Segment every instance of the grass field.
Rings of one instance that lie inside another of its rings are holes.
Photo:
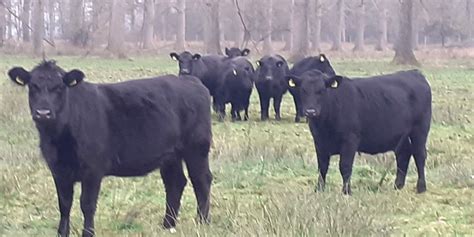
[[[341,196],[341,178],[337,167],[338,157],[333,157],[328,178],[327,190],[323,193],[314,193],[317,174],[315,152],[307,125],[293,123],[294,110],[291,96],[286,94],[282,107],[283,122],[259,122],[258,99],[256,91],[252,95],[250,116],[252,121],[235,123],[217,123],[215,115],[213,124],[214,142],[210,157],[214,179],[212,189],[211,225],[199,225],[194,221],[196,206],[192,188],[188,185],[183,196],[181,213],[176,235],[183,236],[436,236],[474,236],[474,61],[452,60],[425,62],[422,70],[432,85],[433,95],[433,122],[428,144],[427,181],[428,192],[415,195],[416,171],[412,161],[405,189],[396,192],[392,187],[395,176],[395,165],[393,153],[376,156],[357,156],[352,179],[353,197]],[[0,181],[0,236],[54,236],[59,216],[53,180],[39,154],[37,133],[28,113],[26,89],[15,86],[4,73],[15,64],[30,69],[40,60],[24,57],[0,56]],[[145,236],[172,235],[160,227],[165,208],[165,195],[159,172],[155,172],[144,178],[106,178],[103,183],[96,218],[96,232],[98,236]],[[139,58],[132,61],[108,60],[95,58],[57,57],[59,65],[66,69],[81,68],[91,82],[111,82],[175,72],[177,68],[174,62],[165,58]],[[386,61],[334,60],[335,70],[340,74],[354,76],[373,75],[403,69],[391,65]],[[77,184],[71,220],[71,231],[74,236],[81,234],[82,216],[79,206],[80,185]],[[386,170],[387,175],[383,183],[378,185]]]

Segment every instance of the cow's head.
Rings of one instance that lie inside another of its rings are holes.
[[[194,75],[193,72],[197,61],[200,61],[202,55],[198,54],[194,54],[194,55],[187,51],[185,51],[180,54],[178,54],[174,52],[170,53],[170,57],[174,60],[178,62],[179,68],[179,74],[182,75]]]
[[[226,46],[225,50],[225,54],[230,58],[232,58],[240,56],[245,56],[249,55],[250,51],[250,50],[246,48],[242,49],[242,50],[236,47],[228,48]]]
[[[288,73],[289,69],[287,63],[285,59],[279,55],[274,55],[276,56],[265,56],[259,60],[257,62],[257,79],[260,80],[277,80],[284,79],[285,75]]]
[[[62,69],[53,61],[44,61],[37,66],[32,70],[30,72],[21,67],[15,67],[9,70],[8,75],[12,81],[21,86],[27,86],[28,88],[30,112],[34,121],[38,123],[42,123],[55,122],[62,112],[66,110],[68,98],[67,96],[69,88],[78,86],[83,80],[85,76],[80,70],[73,70],[67,73]]]
[[[242,61],[242,57],[237,59],[239,60],[235,62],[232,62],[230,69],[225,76],[229,77],[229,76],[234,79],[240,80],[244,80],[247,79],[253,81],[254,81],[254,69],[251,63],[249,62],[245,59],[245,61]],[[235,60],[238,58],[233,58]]]
[[[316,63],[315,67],[312,69],[316,69],[329,75],[335,75],[335,72],[325,54],[319,54],[321,55],[317,56]]]
[[[316,118],[320,116],[324,101],[329,90],[333,90],[338,88],[344,78],[340,76],[329,76],[323,73],[318,70],[312,70],[306,72],[300,76],[289,75],[285,78],[287,78],[289,87],[295,88],[299,89],[302,105],[303,111],[306,116],[310,118]]]

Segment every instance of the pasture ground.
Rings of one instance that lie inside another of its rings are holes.
[[[293,123],[294,110],[291,95],[285,96],[282,108],[283,121],[259,122],[259,105],[256,91],[252,94],[250,122],[218,123],[215,116],[213,124],[214,142],[210,158],[214,179],[212,190],[212,225],[197,225],[194,218],[196,207],[194,195],[189,183],[184,193],[179,224],[175,236],[421,236],[474,236],[474,64],[472,60],[425,61],[422,70],[431,83],[433,92],[433,122],[428,145],[427,176],[428,193],[415,194],[416,170],[412,160],[405,189],[397,192],[392,188],[396,170],[393,153],[376,156],[357,156],[352,180],[353,197],[341,196],[341,179],[338,169],[338,157],[333,157],[328,178],[327,191],[323,193],[314,193],[317,176],[317,168],[313,143],[307,125]],[[54,236],[59,216],[54,185],[50,174],[39,154],[37,134],[27,108],[27,90],[16,86],[8,80],[5,72],[15,64],[30,69],[40,60],[26,57],[0,55],[0,166],[0,236]],[[103,182],[96,218],[96,231],[98,236],[145,236],[172,235],[160,227],[165,208],[165,195],[159,172],[155,172],[143,178],[106,178]],[[91,82],[111,82],[177,72],[177,65],[167,58],[138,58],[133,61],[71,57],[57,57],[58,64],[67,70],[80,67]],[[403,69],[389,64],[390,58],[373,61],[334,59],[333,64],[339,74],[354,76],[373,75]],[[82,227],[82,216],[79,206],[80,185],[77,185],[71,219],[73,236],[79,235]],[[387,175],[380,186],[380,181],[386,171]]]

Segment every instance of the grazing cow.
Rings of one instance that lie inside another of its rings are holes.
[[[240,56],[245,56],[249,55],[250,51],[249,49],[245,48],[241,50],[240,48],[235,47],[227,48],[226,46],[225,50],[225,54],[226,54],[228,58],[232,58]]]
[[[219,73],[226,64],[226,63],[222,60],[226,58],[224,56],[214,55],[201,56],[200,54],[192,54],[187,51],[185,51],[178,55],[178,54],[174,52],[170,53],[170,57],[174,60],[178,62],[179,66],[179,75],[191,75],[199,78],[202,82],[209,90],[210,94],[213,98],[213,107],[216,111],[215,102],[215,95],[217,88],[221,86],[221,81],[222,77]]]
[[[203,222],[208,220],[212,176],[209,167],[208,157],[211,141],[210,99],[208,91],[197,78],[186,76],[181,81],[173,75],[108,84],[96,84],[83,81],[85,75],[81,70],[64,71],[52,61],[44,61],[29,72],[20,67],[12,68],[8,73],[11,79],[18,84],[29,88],[29,105],[32,117],[39,134],[41,152],[52,174],[56,186],[59,203],[60,219],[58,230],[59,236],[69,236],[70,211],[73,200],[73,187],[76,182],[81,182],[80,206],[84,217],[83,236],[94,236],[94,216],[102,179],[106,176],[143,176],[159,167],[166,192],[166,212],[163,222],[164,228],[173,228],[180,208],[180,200],[187,180],[184,174],[182,162],[186,164],[198,203],[198,216]]]
[[[270,99],[273,98],[273,104],[275,112],[275,120],[281,120],[280,109],[282,98],[288,89],[288,85],[285,76],[289,73],[289,69],[288,65],[286,61],[282,56],[278,55],[271,55],[269,56],[265,56],[258,61],[257,62],[257,66],[256,72],[257,76],[255,84],[259,95],[261,111],[261,120],[263,121],[269,119],[269,107]]]
[[[323,53],[318,56],[314,56],[305,58],[294,64],[290,71],[290,75],[301,76],[304,72],[312,70],[318,70],[331,76],[335,76],[335,72],[326,56]],[[290,87],[289,90],[290,94],[293,96],[295,107],[296,113],[295,118],[295,122],[300,122],[301,117],[305,117],[303,111],[301,107],[301,101],[298,88]]]
[[[222,121],[225,116],[225,103],[231,103],[231,111],[232,121],[241,120],[240,111],[245,110],[244,120],[248,121],[248,112],[249,102],[253,87],[255,73],[252,65],[245,57],[239,56],[228,60],[228,68],[222,73],[223,79],[223,83],[216,93],[216,100],[219,116],[219,120]]]
[[[426,187],[424,167],[427,154],[426,147],[427,138],[430,128],[432,107],[431,89],[427,80],[418,70],[402,71],[390,74],[352,80],[341,76],[329,76],[316,70],[307,72],[300,76],[289,76],[289,86],[300,89],[303,109],[309,120],[309,125],[314,141],[318,158],[319,174],[318,190],[324,190],[330,155],[340,154],[339,168],[343,179],[343,193],[351,195],[350,181],[355,153],[358,151],[371,154],[375,154],[390,151],[395,151],[397,165],[397,176],[395,182],[395,188],[400,189],[404,186],[407,169],[411,155],[413,155],[418,172],[417,193],[426,192]]]

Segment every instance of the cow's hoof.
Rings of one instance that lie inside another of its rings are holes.
[[[426,192],[427,188],[426,187],[426,183],[424,182],[418,182],[417,185],[416,190],[417,188],[417,193],[422,193]]]

